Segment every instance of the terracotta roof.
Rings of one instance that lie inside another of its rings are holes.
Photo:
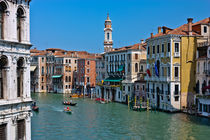
[[[210,17],[206,18],[197,22],[193,24],[193,26],[196,25],[201,24],[205,24],[210,23]]]
[[[107,53],[109,53],[123,51],[130,50],[134,50],[139,49],[139,45],[141,50],[146,50],[146,43],[140,44],[142,43],[138,43],[130,46],[127,46],[119,48],[115,48],[111,51]]]
[[[178,35],[188,35],[188,24],[184,24],[178,27],[179,28],[171,29],[170,28],[163,26],[166,28],[171,30],[166,33],[163,33],[163,32],[155,34],[152,38],[154,38],[162,36],[171,34]],[[209,17],[207,18],[197,22],[192,25],[193,26],[200,24],[205,24],[210,22],[210,18]],[[196,31],[192,31],[192,35],[199,35]],[[151,37],[147,38],[150,39],[151,39]]]

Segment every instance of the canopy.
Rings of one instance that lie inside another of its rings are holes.
[[[52,76],[52,78],[61,78],[63,76],[61,75],[56,75]]]
[[[37,66],[30,66],[30,71],[33,72],[35,71],[36,67]]]
[[[120,65],[118,69],[119,72],[120,70],[120,72],[124,70],[124,65]]]
[[[121,82],[123,79],[120,77],[108,77],[108,78],[103,81],[105,82]]]

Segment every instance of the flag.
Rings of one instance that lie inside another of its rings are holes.
[[[149,64],[147,64],[147,71],[146,71],[149,76],[150,78],[151,76],[151,74],[149,68]]]
[[[149,69],[147,69],[147,73],[149,76],[150,78],[151,76],[151,74]]]
[[[159,76],[159,71],[158,73],[157,63],[155,61],[155,72],[156,76],[160,77]]]

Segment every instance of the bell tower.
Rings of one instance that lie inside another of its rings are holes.
[[[104,52],[108,52],[112,50],[113,43],[112,36],[112,23],[109,17],[109,12],[107,15],[107,20],[106,18],[105,23],[104,34],[105,32],[104,36],[105,34],[104,45]]]

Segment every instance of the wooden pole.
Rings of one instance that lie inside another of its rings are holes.
[[[129,101],[130,103],[129,98],[129,94],[128,96],[128,108],[130,108],[130,104]]]

